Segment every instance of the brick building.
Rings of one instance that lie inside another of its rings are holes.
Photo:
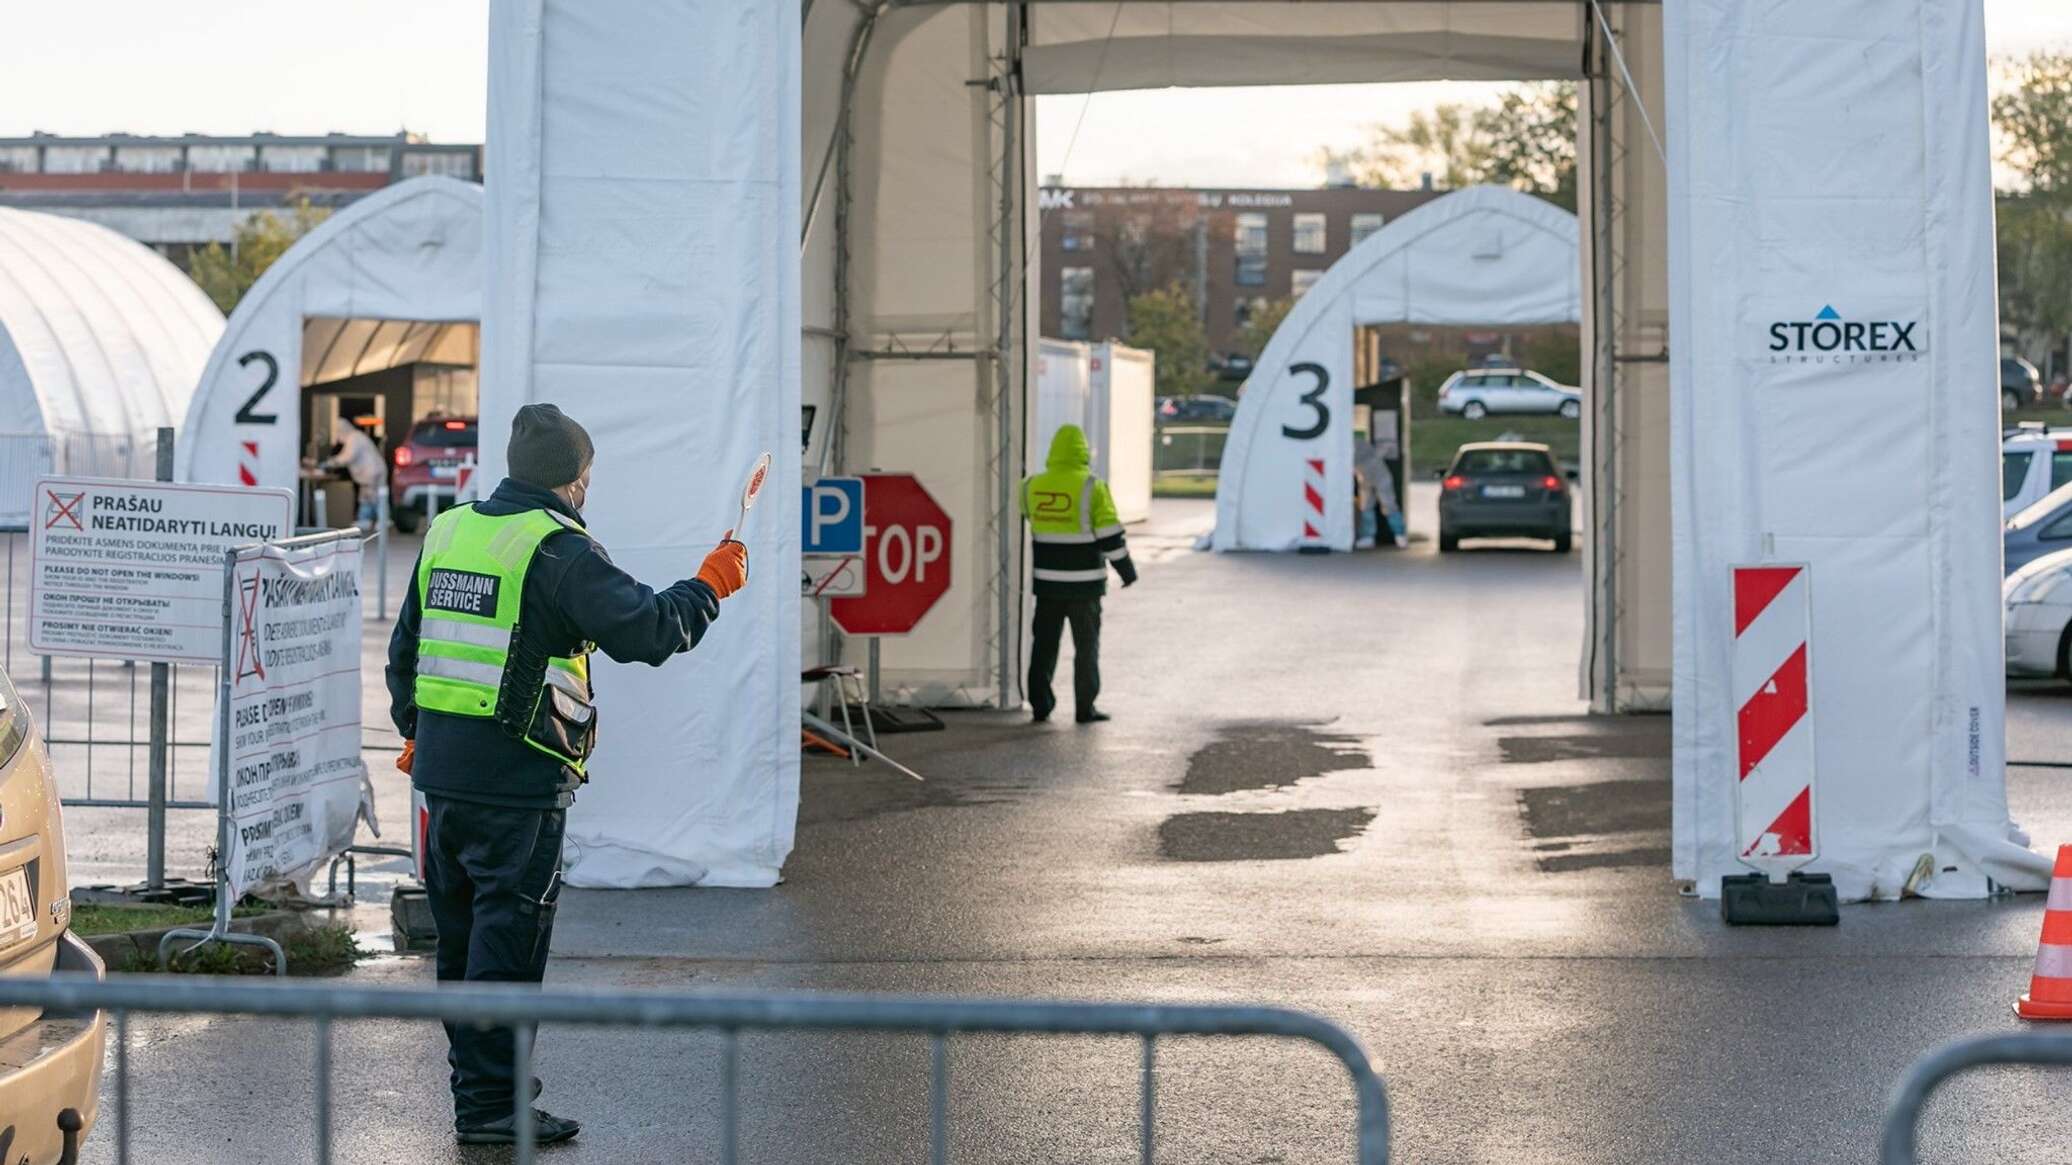
[[[1127,301],[1134,295],[1177,282],[1189,289],[1202,306],[1204,327],[1212,353],[1230,352],[1234,335],[1258,304],[1304,293],[1327,268],[1355,244],[1400,215],[1444,192],[1431,190],[1400,191],[1350,187],[1289,190],[1045,186],[1041,191],[1041,326],[1043,336],[1096,339],[1124,336]]]
[[[234,226],[256,210],[278,207],[302,197],[319,206],[339,207],[402,179],[433,173],[475,182],[481,179],[481,146],[431,143],[413,134],[292,136],[266,133],[232,137],[203,135],[71,137],[40,133],[24,137],[0,137],[0,204],[97,222],[156,249],[183,267],[194,250],[212,242],[229,243]]]

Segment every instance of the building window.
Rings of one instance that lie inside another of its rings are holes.
[[[1093,227],[1093,216],[1087,211],[1064,211],[1062,215],[1061,247],[1063,251],[1074,252],[1090,251],[1094,248]]]
[[[188,157],[189,169],[196,172],[213,173],[248,171],[252,169],[256,158],[256,150],[253,146],[205,145],[189,146]]]
[[[1234,247],[1235,259],[1234,282],[1240,286],[1262,286],[1265,282],[1267,267],[1267,216],[1262,213],[1241,213],[1236,216]]]
[[[1293,215],[1292,251],[1299,254],[1323,254],[1326,249],[1327,227],[1325,214],[1318,212],[1304,212]]]
[[[1320,269],[1296,269],[1291,274],[1291,296],[1296,299],[1300,298],[1314,286],[1325,272]]]
[[[313,173],[322,171],[328,150],[322,146],[291,146],[269,145],[261,148],[259,168],[265,172],[286,173]]]
[[[36,172],[38,168],[37,149],[33,146],[0,146],[0,172],[26,173]]]
[[[1380,213],[1356,213],[1351,216],[1350,246],[1357,246],[1368,237],[1381,229],[1385,223],[1385,216]]]
[[[331,169],[339,172],[362,173],[386,173],[390,167],[390,151],[388,147],[355,147],[335,147],[331,152]]]
[[[1060,330],[1064,339],[1086,339],[1091,335],[1095,295],[1094,273],[1092,267],[1063,267],[1060,271]]]
[[[1265,311],[1268,306],[1268,302],[1265,297],[1239,297],[1235,299],[1233,321],[1234,327],[1241,330],[1247,326],[1254,316]]]
[[[477,176],[473,151],[459,150],[412,150],[402,154],[402,176],[442,175],[466,180],[474,180]]]
[[[171,173],[179,171],[182,150],[176,146],[118,146],[114,153],[114,169],[129,173]]]
[[[99,173],[110,155],[106,146],[89,147],[51,146],[45,149],[44,167],[46,173],[61,174]]]

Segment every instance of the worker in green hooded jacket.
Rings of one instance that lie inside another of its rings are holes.
[[[1090,447],[1081,426],[1067,424],[1054,434],[1045,470],[1023,481],[1020,501],[1031,528],[1035,608],[1027,690],[1035,722],[1047,721],[1057,703],[1051,686],[1064,628],[1070,624],[1075,652],[1074,677],[1075,720],[1082,725],[1110,719],[1095,706],[1100,687],[1098,660],[1101,611],[1108,571],[1112,566],[1126,589],[1138,579],[1109,487],[1090,471]]]

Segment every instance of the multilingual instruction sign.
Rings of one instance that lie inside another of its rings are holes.
[[[374,821],[371,786],[361,752],[361,547],[357,536],[347,535],[298,546],[265,545],[241,549],[229,585],[231,628],[220,659],[229,680],[227,721],[219,709],[218,737],[212,758],[220,789],[228,789],[228,881],[237,895],[271,883],[291,882],[306,890],[311,877],[351,843],[359,817]],[[221,733],[228,728],[227,774]]]
[[[223,561],[231,547],[292,536],[293,498],[289,491],[133,481],[51,477],[37,481],[30,509],[32,538],[30,645],[43,654],[114,656],[127,659],[212,662],[221,655]]]

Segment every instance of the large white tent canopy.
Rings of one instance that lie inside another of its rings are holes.
[[[179,480],[294,488],[306,434],[301,433],[299,394],[303,384],[333,374],[362,372],[448,351],[458,360],[464,345],[446,325],[480,320],[483,291],[483,191],[478,185],[429,175],[397,183],[338,212],[290,247],[250,289],[234,310],[195,391],[175,465]]]
[[[34,479],[45,472],[108,477],[150,477],[154,471],[157,429],[179,425],[207,356],[225,326],[222,315],[194,283],[158,254],[102,226],[57,216],[0,207],[0,524],[24,523]]]
[[[1357,327],[1387,324],[1503,328],[1579,322],[1581,309],[1576,216],[1539,198],[1501,187],[1481,186],[1446,194],[1396,219],[1340,258],[1290,310],[1257,361],[1224,446],[1213,545],[1220,550],[1289,550],[1308,546],[1350,551],[1355,537],[1352,507],[1354,336]]]

